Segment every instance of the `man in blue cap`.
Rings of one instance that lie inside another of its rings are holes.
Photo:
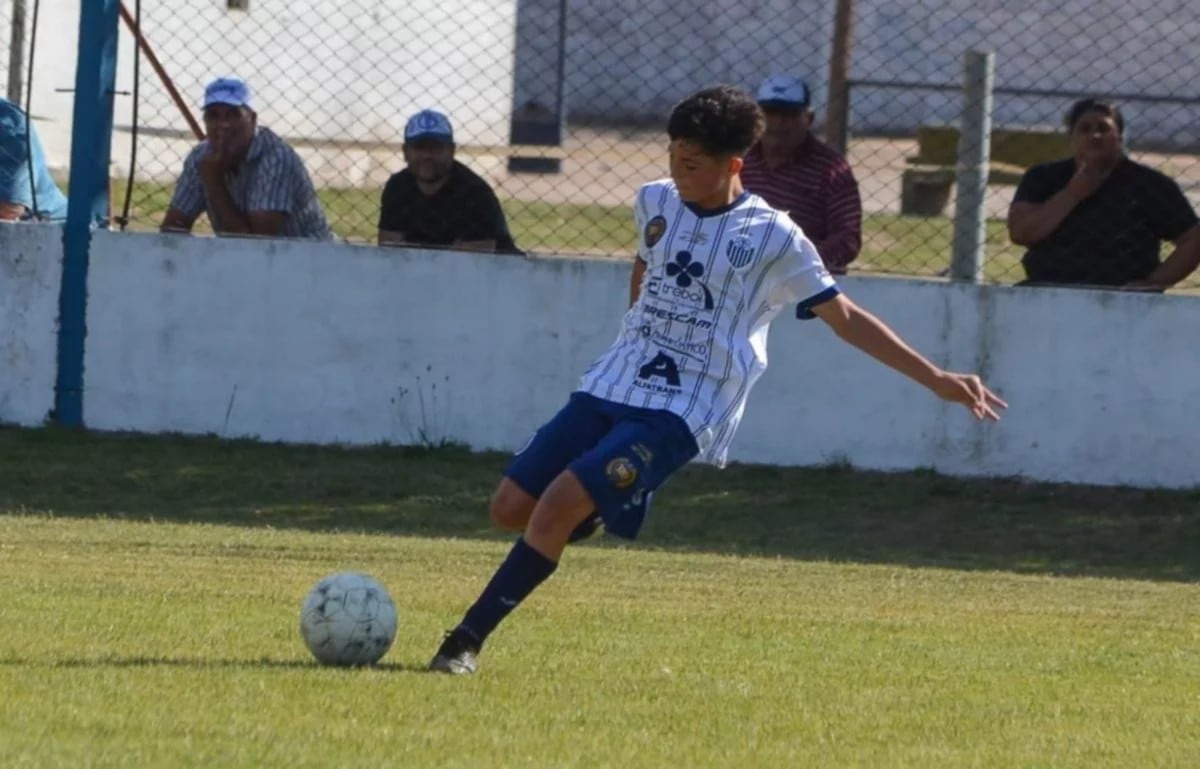
[[[16,105],[4,98],[0,98],[0,220],[63,221],[67,214],[67,200],[50,175],[42,146],[36,131],[24,112]]]
[[[810,90],[803,80],[792,75],[776,74],[765,79],[757,92],[757,100],[765,115],[766,127],[761,139],[746,156],[741,178],[746,189],[760,196],[775,209],[785,211],[813,242],[825,265],[834,274],[844,274],[861,249],[862,206],[858,187],[850,166],[843,156],[819,140],[811,131],[813,116]]]
[[[258,127],[249,87],[239,78],[225,77],[212,81],[205,90],[203,112],[207,137],[189,153],[161,228],[163,232],[189,232],[201,212],[206,212],[214,231],[220,235],[247,235],[326,239],[331,236],[308,171],[294,149],[266,127]]]
[[[497,197],[487,182],[454,158],[455,147],[452,128],[448,118],[440,112],[426,108],[413,116],[406,124],[403,151],[407,167],[389,178],[382,195],[378,237],[379,245],[391,246],[406,245],[444,247],[478,251],[518,253]]]

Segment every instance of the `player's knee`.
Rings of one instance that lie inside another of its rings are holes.
[[[563,525],[558,516],[539,513],[538,515],[532,516],[525,529],[525,537],[526,541],[540,542],[546,540],[556,540],[563,539],[562,533]]]
[[[530,510],[524,510],[519,507],[493,499],[492,503],[489,509],[489,514],[493,524],[502,529],[512,531],[518,531],[523,530],[529,518]]]
[[[505,478],[493,495],[489,508],[489,515],[494,524],[501,529],[516,531],[523,530],[528,522],[537,500]]]
[[[596,508],[590,496],[573,472],[568,471],[559,476],[546,490],[533,511],[526,528],[527,538],[567,539],[573,529]]]

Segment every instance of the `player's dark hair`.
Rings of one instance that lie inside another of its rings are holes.
[[[668,123],[667,131],[671,140],[683,140],[695,143],[707,154],[714,156],[735,155],[742,156],[760,139],[765,126],[765,120],[761,109],[753,97],[742,89],[728,85],[720,85],[699,91],[680,102],[673,108]]]
[[[1067,112],[1064,122],[1069,132],[1073,132],[1076,125],[1083,115],[1089,112],[1096,112],[1110,118],[1114,121],[1119,136],[1123,136],[1124,130],[1124,120],[1120,109],[1111,101],[1098,98],[1091,97],[1077,100]]]

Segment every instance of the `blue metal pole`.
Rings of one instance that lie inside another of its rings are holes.
[[[106,227],[108,219],[109,166],[117,53],[119,0],[80,0],[81,8],[70,161],[68,210],[63,239],[63,261],[59,303],[59,327],[55,405],[55,418],[60,425],[83,427],[84,344],[86,335],[87,281],[91,230],[93,225]]]

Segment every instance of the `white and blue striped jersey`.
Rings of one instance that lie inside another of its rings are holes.
[[[692,430],[703,460],[723,467],[735,431],[742,417],[749,391],[766,367],[768,325],[782,309],[798,303],[801,316],[812,317],[808,309],[835,296],[839,291],[811,242],[785,213],[774,210],[761,197],[746,193],[724,208],[705,212],[682,201],[670,179],[645,184],[636,196],[635,217],[640,235],[639,256],[647,265],[638,299],[625,315],[616,341],[584,374],[578,389],[608,400],[646,408],[667,410],[682,417]]]

